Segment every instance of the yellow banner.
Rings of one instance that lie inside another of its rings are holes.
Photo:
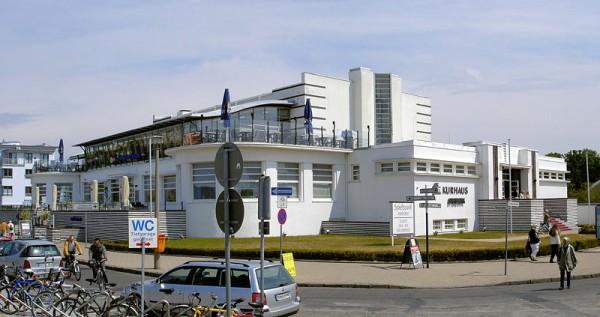
[[[296,271],[294,262],[293,255],[292,253],[285,253],[281,256],[283,256],[283,260],[284,266],[288,271],[292,277],[296,277]]]

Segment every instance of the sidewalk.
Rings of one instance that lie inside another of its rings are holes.
[[[448,288],[519,284],[549,282],[559,282],[560,275],[557,263],[549,263],[549,256],[538,257],[538,262],[532,262],[527,258],[515,260],[509,259],[507,263],[507,272],[505,276],[505,261],[461,262],[448,263],[444,262],[431,262],[429,268],[418,265],[415,269],[407,264],[371,262],[341,262],[309,261],[295,260],[295,266],[297,274],[295,278],[300,286],[358,287],[373,288]],[[600,277],[600,247],[577,252],[578,265],[571,279],[592,278]],[[108,251],[108,268],[133,272],[140,272],[141,264],[141,249],[134,253]],[[154,269],[153,254],[146,254],[145,259],[145,274],[149,276],[156,276],[186,261],[208,258],[160,255],[160,270]],[[81,260],[86,260],[88,254],[84,252]],[[426,262],[424,251],[421,255]]]

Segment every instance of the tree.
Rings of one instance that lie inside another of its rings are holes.
[[[589,170],[589,180],[592,184],[600,179],[600,158],[597,152],[592,150],[586,149],[582,150],[572,150],[564,155],[565,162],[567,163],[567,170],[571,173],[567,174],[567,179],[570,180],[574,190],[587,189],[587,170]],[[586,151],[588,155],[588,167],[586,170]]]

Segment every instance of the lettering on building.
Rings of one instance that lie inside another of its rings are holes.
[[[444,186],[446,187],[442,187],[442,192],[443,194],[452,195],[467,195],[468,193],[468,187],[450,186]]]
[[[449,198],[447,201],[447,206],[450,207],[462,207],[465,203],[465,199],[463,198]]]

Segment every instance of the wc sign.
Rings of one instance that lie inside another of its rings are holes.
[[[149,248],[156,248],[157,246],[158,237],[157,218],[128,218],[129,226],[129,248],[142,248],[142,238],[144,238],[144,247]]]

